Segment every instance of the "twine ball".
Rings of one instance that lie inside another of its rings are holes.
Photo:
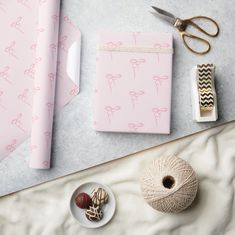
[[[196,175],[192,167],[185,161],[175,156],[168,156],[166,157],[161,157],[157,158],[150,163],[143,171],[140,178],[141,187],[142,193],[144,198],[150,206],[159,211],[163,212],[176,213],[181,211],[187,208],[194,200],[197,193],[198,187],[198,180]]]

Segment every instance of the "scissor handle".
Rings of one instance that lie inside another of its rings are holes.
[[[191,34],[184,31],[180,32],[183,42],[186,48],[187,48],[192,52],[196,54],[202,55],[206,54],[210,51],[211,47],[210,43],[206,40],[204,39]],[[195,50],[189,46],[186,40],[187,37],[201,42],[207,46],[208,47],[204,50],[199,51]]]
[[[183,20],[183,23],[187,25],[191,25],[200,31],[208,36],[213,37],[214,37],[218,36],[219,32],[219,26],[216,21],[209,17],[205,16],[195,16],[197,17],[193,17],[188,19]],[[207,30],[203,28],[193,21],[193,20],[197,20],[197,19],[201,20],[199,19],[210,21],[215,27],[216,31],[213,33],[208,32]]]

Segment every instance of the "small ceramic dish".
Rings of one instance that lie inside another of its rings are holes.
[[[77,188],[74,191],[70,199],[70,211],[73,217],[78,221],[81,226],[88,228],[97,228],[103,226],[109,222],[112,218],[115,212],[116,206],[116,201],[113,193],[109,187],[95,182],[88,182],[81,185]],[[96,222],[89,221],[86,217],[85,214],[85,210],[78,207],[77,206],[75,202],[75,197],[80,193],[84,192],[88,194],[89,195],[91,195],[91,192],[98,187],[102,188],[108,193],[109,197],[108,202],[102,206],[103,213],[103,217],[100,221]]]

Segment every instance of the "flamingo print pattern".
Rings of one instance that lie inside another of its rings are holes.
[[[9,152],[13,152],[16,148],[17,143],[17,139],[13,139],[10,144],[9,144],[4,148]]]
[[[33,79],[34,79],[36,67],[41,61],[43,59],[40,57],[38,58],[36,58],[35,63],[31,64],[28,68],[25,69],[24,74]]]
[[[21,131],[24,132],[25,132],[25,129],[23,128],[22,117],[23,117],[22,113],[19,113],[13,120],[12,118],[11,124]]]
[[[25,104],[31,108],[32,106],[29,100],[29,89],[25,88],[27,89],[24,89],[24,91],[18,95],[18,99]]]
[[[77,28],[72,21],[68,16],[64,16],[63,19],[66,25],[70,26],[72,29],[77,30]]]
[[[3,68],[4,69],[0,71],[0,80],[4,80],[6,82],[10,84],[12,84],[12,83],[9,79],[9,75],[10,67],[8,66],[6,66]]]
[[[67,35],[64,35],[64,37],[63,35],[59,41],[58,46],[59,44],[60,49],[66,53],[67,53],[67,48],[66,43],[68,38]]]
[[[17,16],[17,19],[11,23],[11,27],[18,31],[19,32],[23,34],[24,34],[23,30],[22,29],[22,23],[23,19],[20,15],[18,18]]]
[[[16,48],[15,50],[16,46],[16,41],[12,41],[9,46],[6,46],[4,50],[5,52],[6,53],[10,56],[18,60],[18,56],[16,54]]]
[[[69,92],[70,96],[72,96],[72,97],[77,95],[79,91],[79,87],[76,85],[75,84],[73,88],[71,88],[71,90]]]

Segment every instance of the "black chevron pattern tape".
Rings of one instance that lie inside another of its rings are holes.
[[[210,111],[213,109],[214,105],[214,94],[212,88],[212,70],[214,65],[212,64],[203,64],[197,66],[198,74],[198,82],[199,98],[200,106],[201,110],[206,111]]]

